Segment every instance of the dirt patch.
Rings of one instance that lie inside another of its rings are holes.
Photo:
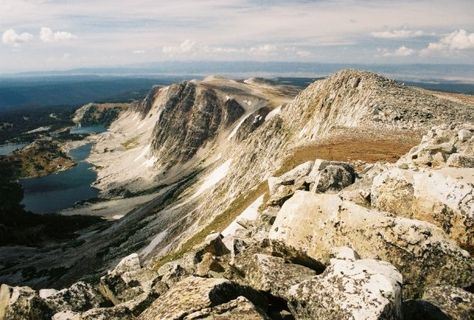
[[[324,142],[295,148],[290,151],[290,155],[285,158],[282,165],[273,175],[278,176],[307,161],[318,159],[322,159],[338,161],[353,162],[358,160],[369,163],[373,163],[379,161],[383,161],[392,163],[397,161],[401,156],[405,154],[414,146],[420,143],[421,137],[418,133],[412,133],[411,135],[407,134],[376,139],[368,137],[360,137],[340,136]]]

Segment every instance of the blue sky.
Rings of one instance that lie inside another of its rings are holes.
[[[465,63],[474,64],[474,1],[470,0],[397,0],[317,0],[277,1],[263,0],[168,0],[0,0],[0,73],[39,70],[53,70],[86,67],[111,66],[171,60],[216,60],[289,61],[343,63]]]

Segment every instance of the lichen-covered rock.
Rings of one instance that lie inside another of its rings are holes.
[[[40,296],[47,305],[51,309],[56,313],[62,311],[72,311],[77,312],[86,311],[92,308],[96,308],[104,305],[105,301],[101,294],[90,284],[83,282],[78,282],[67,288],[66,288],[56,292],[51,292],[48,294],[44,291],[40,291]]]
[[[264,320],[269,319],[269,318],[265,313],[254,305],[247,299],[241,296],[238,298],[217,306],[203,309],[188,315],[183,318],[183,320],[196,320],[200,319],[215,320]]]
[[[169,262],[160,267],[157,272],[158,276],[160,277],[162,282],[166,283],[168,286],[172,286],[175,283],[181,281],[185,277],[190,274],[190,271],[182,266],[182,260],[180,259],[175,261]]]
[[[159,274],[145,268],[141,268],[140,261],[138,255],[134,253],[122,259],[116,267],[105,275],[101,277],[100,282],[99,289],[102,295],[115,305],[130,301],[140,297],[141,300],[146,300],[157,296],[161,292],[157,292],[153,289],[158,281]]]
[[[164,320],[181,319],[188,315],[206,308],[213,307],[230,301],[243,294],[243,289],[238,285],[225,279],[207,278],[202,278],[191,276],[177,283],[167,292],[154,301],[152,305],[140,315],[139,319],[160,319]]]
[[[371,190],[371,199],[373,207],[383,211],[388,211],[397,215],[430,222],[440,227],[453,239],[465,248],[474,248],[474,169],[468,168],[442,168],[444,169],[418,172],[393,168],[382,173],[375,178]]]
[[[355,182],[356,175],[353,166],[348,163],[322,160],[316,160],[313,167],[306,180],[306,181],[310,186],[311,191],[319,193],[339,191]]]
[[[464,167],[471,167],[474,163],[472,159],[474,156],[474,126],[470,123],[463,123],[465,124],[444,125],[433,128],[424,136],[420,144],[412,149],[396,163],[399,165],[404,165],[411,168],[421,167],[438,168],[447,166]]]
[[[34,320],[42,320],[51,317],[52,312],[50,309],[38,295],[36,291],[28,287],[11,287],[2,283],[0,290],[0,319],[11,320],[23,320],[27,319]]]
[[[288,296],[287,292],[290,287],[317,274],[315,271],[306,267],[299,265],[285,262],[283,258],[262,254],[255,254],[251,256],[244,255],[237,260],[235,267],[239,269],[243,275],[243,283],[248,285],[257,290],[268,292],[275,296],[285,298]]]
[[[468,253],[457,246],[438,228],[431,224],[420,221],[390,216],[380,212],[362,207],[348,201],[343,201],[336,195],[314,194],[309,192],[299,191],[284,204],[279,213],[269,235],[269,239],[304,252],[309,256],[324,263],[328,263],[334,247],[347,246],[352,248],[363,258],[373,258],[390,262],[402,273],[405,280],[404,295],[410,297],[420,295],[425,285],[448,284],[464,287],[473,284],[474,261]]]
[[[65,311],[57,313],[52,317],[52,320],[126,320],[133,319],[134,317],[130,310],[123,306],[113,306],[115,307],[101,308],[94,308],[82,313],[77,313],[69,311]]]
[[[423,300],[427,301],[440,308],[450,319],[459,320],[463,320],[474,319],[474,294],[464,290],[463,289],[450,286],[438,286],[427,288],[423,294]]]
[[[352,319],[356,320],[391,319],[401,319],[401,293],[402,277],[395,267],[385,262],[368,259],[354,261],[334,259],[324,273],[293,286],[290,290],[289,307],[296,319],[326,319],[331,320]]]
[[[307,184],[305,188],[307,174],[308,175],[313,167],[314,161],[309,161],[297,166],[279,177],[270,177],[268,180],[269,191],[270,197],[267,204],[271,206],[280,206],[288,199],[293,195],[296,190],[303,189],[309,189]]]
[[[270,177],[268,181],[270,197],[267,204],[271,206],[280,206],[298,190],[310,190],[318,193],[339,191],[355,182],[356,175],[353,166],[346,162],[329,161],[319,159],[315,161],[309,161],[297,166],[279,177]]]

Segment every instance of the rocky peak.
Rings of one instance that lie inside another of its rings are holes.
[[[158,95],[162,87],[158,86],[154,86],[149,92],[143,100],[139,102],[134,105],[134,110],[141,114],[142,118],[144,118],[152,108],[153,105],[155,101],[156,96]]]
[[[326,135],[337,129],[360,127],[375,129],[398,129],[418,131],[424,131],[430,128],[433,124],[437,125],[448,122],[468,122],[474,120],[472,109],[468,108],[463,104],[453,102],[402,84],[373,73],[348,69],[338,72],[324,80],[316,81],[298,95],[295,99],[286,109],[285,114],[295,130],[299,130],[299,137],[306,137],[312,139]]]
[[[184,82],[177,85],[173,85],[168,89],[167,96],[158,121],[155,126],[153,134],[152,145],[155,154],[160,158],[168,159],[169,165],[190,160],[200,148],[204,146],[222,130],[226,128],[243,115],[245,109],[237,102],[233,99],[221,100],[214,89],[198,85],[193,82]]]

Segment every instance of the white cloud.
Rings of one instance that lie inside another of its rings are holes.
[[[443,37],[439,41],[434,43],[430,43],[424,52],[449,50],[452,51],[470,49],[474,49],[474,33],[469,33],[465,30],[461,29],[453,32]]]
[[[398,30],[393,30],[374,32],[371,33],[372,37],[376,38],[389,39],[401,39],[419,37],[427,34],[424,31],[420,30],[414,30],[400,29]]]
[[[135,54],[144,54],[147,52],[144,50],[133,50],[132,53]]]
[[[23,43],[25,43],[30,41],[35,37],[31,34],[26,32],[19,34],[13,29],[9,29],[4,32],[2,36],[2,42],[6,45],[12,46],[14,47],[18,47]]]
[[[411,56],[417,52],[413,49],[409,48],[405,46],[402,46],[400,47],[394,51],[391,51],[387,49],[378,49],[378,53],[379,52],[381,56],[386,57],[406,57]]]
[[[261,56],[265,56],[275,54],[278,50],[277,46],[276,46],[272,44],[265,44],[260,46],[254,47],[252,47],[248,49],[248,53],[251,55]]]
[[[42,27],[40,30],[40,34],[39,34],[41,41],[45,42],[46,43],[58,42],[71,40],[77,38],[76,36],[71,33],[63,31],[57,31],[55,32],[51,29],[47,27]]]
[[[165,53],[169,55],[181,54],[185,53],[189,53],[194,50],[197,49],[197,42],[189,39],[187,39],[177,46],[164,46],[162,49],[163,53]]]

